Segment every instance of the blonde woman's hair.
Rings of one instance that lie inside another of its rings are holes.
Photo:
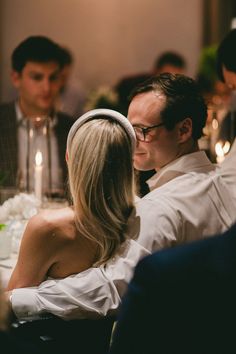
[[[69,147],[68,158],[69,184],[75,212],[75,220],[79,232],[87,238],[97,243],[97,256],[94,267],[106,262],[109,259],[116,253],[122,243],[125,239],[125,230],[128,218],[134,205],[134,179],[132,163],[132,148],[130,138],[123,127],[117,121],[101,116],[86,122],[77,130]]]

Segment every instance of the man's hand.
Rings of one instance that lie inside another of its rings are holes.
[[[13,311],[11,302],[12,292],[13,291],[6,291],[4,294],[6,302],[8,309],[9,322],[11,323],[15,321],[17,319],[14,312]]]

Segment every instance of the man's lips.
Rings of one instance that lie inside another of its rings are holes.
[[[43,100],[51,100],[52,98],[52,96],[50,95],[47,95],[43,96],[38,97]]]
[[[135,151],[134,156],[146,155],[146,152],[136,152]]]

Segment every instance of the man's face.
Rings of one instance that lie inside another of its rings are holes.
[[[178,157],[179,148],[178,137],[178,123],[172,131],[168,131],[163,125],[148,132],[150,140],[150,142],[138,141],[137,142],[134,158],[134,167],[138,170],[144,171],[154,169],[158,170]],[[160,116],[161,112],[166,104],[166,99],[164,95],[159,95],[153,92],[148,92],[139,94],[131,101],[128,112],[128,119],[133,126],[147,127],[156,125],[162,122]]]
[[[228,88],[232,90],[236,90],[236,73],[228,70],[227,70],[224,65],[223,68],[223,75],[225,83],[228,87]]]
[[[55,102],[57,96],[60,88],[59,65],[55,62],[50,62],[44,63],[34,62],[28,61],[24,67],[21,73],[15,72],[15,70],[12,74],[12,79],[14,86],[18,89],[20,106],[24,114],[28,115],[47,114],[53,109]]]
[[[174,74],[185,74],[185,68],[178,67],[171,64],[166,64],[162,66],[160,70],[158,70],[158,74],[162,73],[166,73],[166,72]]]

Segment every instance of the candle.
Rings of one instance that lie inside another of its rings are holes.
[[[35,158],[35,195],[40,201],[42,198],[42,171],[43,167],[42,164],[43,158],[42,160],[42,155],[41,151],[38,150],[36,153]]]

